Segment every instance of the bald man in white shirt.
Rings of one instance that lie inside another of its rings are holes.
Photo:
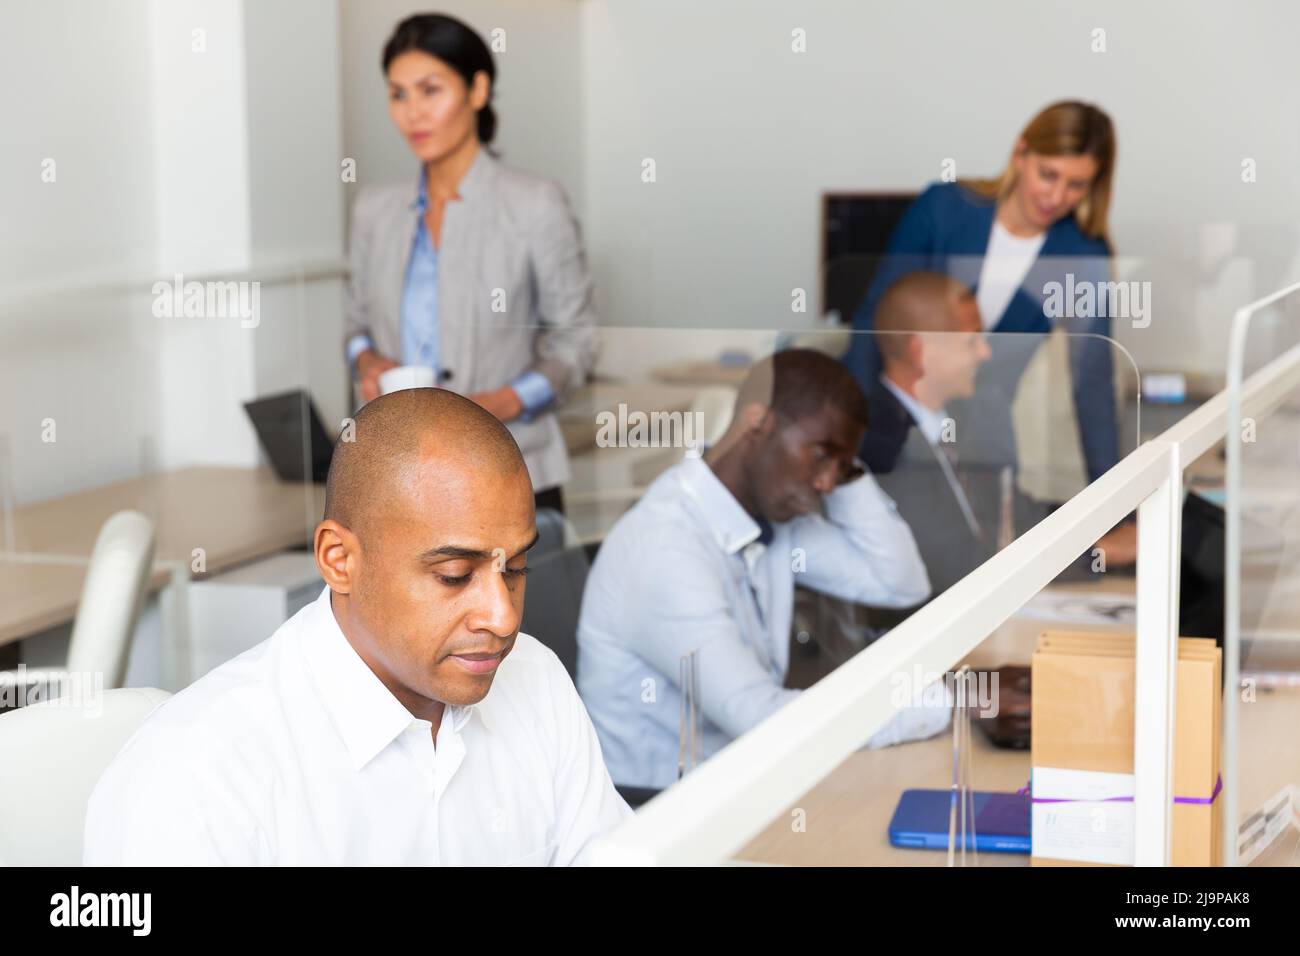
[[[87,864],[375,865],[561,865],[584,862],[593,840],[631,813],[610,782],[593,727],[563,666],[551,651],[518,630],[523,606],[526,553],[536,540],[531,482],[518,449],[505,426],[470,401],[441,389],[410,389],[378,398],[357,413],[354,441],[340,442],[332,460],[324,519],[315,530],[315,561],[327,584],[320,597],[258,646],[211,672],[155,711],[104,773],[89,803],[84,859]]]

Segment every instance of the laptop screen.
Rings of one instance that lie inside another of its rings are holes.
[[[284,481],[325,483],[334,445],[326,433],[307,392],[299,389],[257,399],[243,405],[257,433],[261,446],[278,477]]]

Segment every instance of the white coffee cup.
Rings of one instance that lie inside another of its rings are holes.
[[[434,369],[424,366],[418,366],[408,365],[395,367],[381,373],[378,380],[381,394],[388,394],[392,392],[405,389],[425,387],[433,387],[437,384]]]

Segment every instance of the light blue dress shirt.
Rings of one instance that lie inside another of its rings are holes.
[[[406,273],[401,307],[400,334],[403,364],[427,367],[435,370],[435,379],[439,370],[438,273],[438,252],[434,246],[425,220],[428,204],[426,179],[421,175],[415,208],[418,212],[416,230]]]
[[[438,315],[438,255],[425,221],[428,204],[427,180],[422,172],[418,179],[417,196],[411,208],[418,213],[403,290],[400,325],[402,354],[400,360],[402,364],[424,366],[439,372],[440,333]],[[535,369],[523,373],[511,382],[524,407],[521,418],[527,422],[554,401],[555,393],[546,377]],[[374,347],[369,335],[360,334],[352,338],[347,345],[348,362],[354,367],[357,357],[365,350]]]
[[[926,599],[931,587],[911,531],[869,473],[823,497],[823,511],[771,526],[770,539],[701,458],[688,458],[656,479],[641,500],[616,523],[600,548],[584,592],[578,634],[578,686],[597,731],[608,768],[617,784],[654,788],[670,785],[678,776],[680,712],[679,661],[696,650],[703,726],[698,757],[705,759],[793,699],[799,692],[785,687],[796,583],[849,600],[877,606],[911,607]],[[917,714],[909,726],[887,724],[873,742],[879,745],[918,734]],[[947,723],[946,712],[932,710],[919,721],[931,734]]]

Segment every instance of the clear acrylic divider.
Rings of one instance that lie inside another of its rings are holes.
[[[1293,730],[1300,717],[1300,482],[1300,375],[1286,372],[1300,364],[1300,293],[1293,293],[1252,312],[1242,331],[1238,398],[1241,421],[1228,422],[1228,456],[1240,462],[1235,481],[1230,466],[1228,486],[1208,489],[1206,497],[1238,524],[1237,546],[1208,535],[1202,552],[1185,552],[1183,590],[1194,589],[1206,628],[1217,636],[1226,635],[1224,704],[1229,717],[1224,743],[1229,772],[1225,774],[1226,838],[1234,841],[1237,865],[1300,866],[1300,805],[1295,794],[1300,781],[1300,748]],[[1263,405],[1251,399],[1265,380],[1276,382]],[[1236,589],[1236,602],[1224,597]]]
[[[295,389],[327,411],[325,456],[347,403],[347,372],[342,359],[341,279],[337,272],[312,278],[300,267],[256,277],[133,276],[3,305],[2,441],[4,589],[16,634],[30,638],[53,627],[65,633],[24,643],[24,658],[52,664],[66,653],[66,638],[95,541],[106,520],[121,510],[139,511],[153,523],[155,542],[151,594],[134,637],[126,684],[176,690],[246,647],[195,635],[186,599],[188,582],[212,581],[237,569],[249,581],[259,578],[256,564],[308,543],[323,501],[323,486],[313,484],[302,442],[309,432],[300,401],[293,414],[275,413],[262,420],[276,459],[265,450],[246,404]],[[269,636],[272,629],[238,638],[249,646]]]
[[[1070,356],[1105,362],[1119,378],[1138,379],[1126,352],[1101,337],[938,332],[856,333],[843,329],[601,328],[594,333],[596,359],[588,381],[551,409],[569,457],[560,548],[533,555],[522,628],[572,664],[614,782],[637,803],[673,786],[749,730],[886,636],[931,596],[926,579],[948,588],[1013,543],[1089,484],[1078,421],[1097,427],[1087,392],[1070,388]],[[1049,584],[1023,611],[941,669],[901,668],[881,686],[900,716],[879,728],[862,727],[861,747],[735,855],[746,861],[943,865],[947,854],[890,845],[890,821],[904,790],[921,790],[918,820],[937,811],[936,851],[949,846],[949,812],[954,806],[953,676],[963,663],[973,668],[967,693],[974,718],[959,764],[970,834],[1029,825],[1031,751],[1027,748],[1031,666],[1042,633],[1054,632],[1048,678],[1058,770],[1131,777],[1132,734],[1109,733],[1132,710],[1133,526],[1120,523],[1044,578]],[[1124,807],[1084,800],[1078,779],[1049,779],[1055,828],[1111,826],[1101,843],[1123,841]],[[864,392],[844,360],[867,345],[888,360],[891,384],[866,379],[866,430],[847,423]],[[1060,694],[1075,678],[1075,666],[1095,667],[1093,687],[1113,696],[1115,710],[1079,718],[1084,698]],[[876,491],[856,501],[836,484],[853,482],[853,458],[873,457]],[[504,326],[476,332],[480,349],[524,333],[546,343],[549,330]],[[966,862],[1023,863],[1028,855],[991,850],[971,838]],[[795,349],[818,353],[811,363],[787,365]],[[837,465],[833,445],[847,440],[845,472]],[[1044,375],[1028,377],[1034,362],[1055,362]],[[581,594],[581,601],[556,606],[560,592]],[[511,424],[527,456],[531,435]],[[835,397],[829,403],[807,398],[820,387]],[[773,405],[786,411],[762,424]]]

